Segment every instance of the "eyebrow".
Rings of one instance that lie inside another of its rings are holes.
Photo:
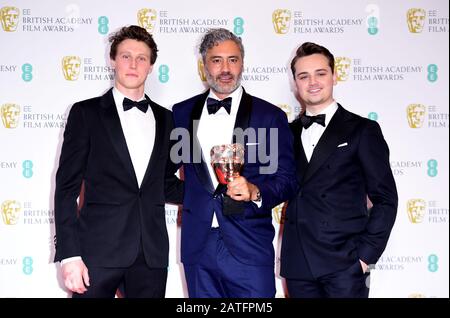
[[[118,51],[117,54],[122,54],[127,53],[132,55],[141,56],[150,56],[145,53],[140,53],[142,52],[136,53],[135,52],[128,50],[124,50],[122,51]]]
[[[239,58],[239,56],[237,55],[224,56],[220,55],[213,55],[215,56],[211,56],[210,59],[217,58]]]
[[[314,73],[324,71],[328,72],[329,70],[325,68],[320,69],[314,70]],[[297,76],[300,75],[309,74],[309,72],[303,71],[305,72],[301,72],[297,74]]]

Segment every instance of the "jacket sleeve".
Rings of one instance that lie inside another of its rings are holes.
[[[373,121],[369,121],[362,133],[358,153],[361,166],[364,172],[367,192],[369,198],[373,205],[369,212],[369,217],[365,232],[361,234],[358,249],[359,257],[368,264],[375,264],[385,249],[391,231],[395,221],[398,204],[398,198],[395,181],[390,166],[388,146],[384,139],[379,124]]]
[[[183,203],[184,189],[184,181],[177,177],[176,173],[179,168],[179,165],[176,165],[171,159],[170,153],[174,142],[171,142],[169,148],[169,154],[166,167],[165,190],[165,199],[167,203],[181,204]],[[180,169],[180,175],[182,174]]]
[[[77,232],[77,208],[78,210],[77,198],[79,197],[90,146],[88,129],[82,105],[77,103],[72,108],[68,117],[64,133],[64,140],[62,146],[58,169],[56,175],[56,181],[54,201],[55,207],[56,248],[55,261],[78,255],[81,255],[79,240]]]

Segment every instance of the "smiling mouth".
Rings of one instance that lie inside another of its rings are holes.
[[[310,89],[309,88],[308,93],[312,94],[316,94],[320,92],[321,90],[320,88],[316,88],[314,89]]]

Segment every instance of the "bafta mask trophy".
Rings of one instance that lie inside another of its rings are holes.
[[[232,180],[240,175],[240,172],[244,163],[244,146],[240,144],[227,144],[223,145],[219,145],[212,147],[210,154],[211,156],[211,162],[219,183],[225,185]]]

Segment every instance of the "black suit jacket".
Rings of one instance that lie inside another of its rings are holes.
[[[316,277],[348,268],[360,259],[369,264],[375,264],[385,248],[396,217],[398,200],[396,188],[389,161],[389,150],[378,123],[348,112],[340,105],[326,128],[313,153],[309,164],[306,158],[301,139],[303,128],[299,118],[290,125],[294,136],[294,145],[297,168],[297,179],[300,185],[298,195],[288,203],[284,228],[281,256],[281,275],[288,278]],[[374,206],[370,209],[367,208],[367,196]]]
[[[132,164],[111,89],[103,96],[79,102],[73,105],[67,121],[56,180],[55,199],[56,250],[55,261],[79,255],[88,266],[123,267],[131,265],[136,258],[141,240],[146,261],[151,268],[163,268],[168,266],[168,253],[169,243],[165,220],[165,201],[181,202],[182,196],[181,187],[173,173],[169,158],[169,135],[173,125],[171,112],[153,102],[147,97],[156,122],[156,133],[153,151],[142,183],[139,188]],[[84,202],[77,217],[77,200],[83,180],[85,189]]]

